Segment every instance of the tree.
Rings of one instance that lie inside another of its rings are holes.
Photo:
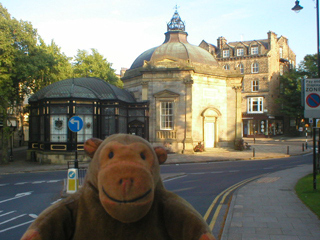
[[[281,112],[285,115],[291,117],[303,118],[303,109],[301,101],[301,80],[304,78],[318,78],[318,74],[317,53],[312,55],[306,55],[299,65],[298,69],[293,69],[286,73],[282,76],[280,76],[280,94],[281,92],[280,98],[275,101],[282,105]]]
[[[314,55],[307,55],[305,56],[303,61],[299,64],[299,68],[298,70],[300,74],[307,77],[308,78],[317,78],[318,76],[318,71],[317,54],[312,54]]]
[[[91,49],[91,55],[85,50],[79,50],[74,60],[75,61],[73,67],[74,77],[96,77],[104,80],[109,83],[122,88],[123,84],[121,80],[115,75],[115,71],[112,67],[112,64],[107,61],[96,49]]]
[[[8,161],[7,151],[8,149],[8,140],[11,134],[9,126],[7,125],[8,115],[8,110],[17,107],[23,98],[25,88],[21,87],[28,76],[19,76],[20,69],[24,68],[26,61],[25,56],[35,48],[37,41],[37,32],[33,29],[31,24],[27,22],[17,20],[11,17],[5,8],[0,3],[0,81],[0,114],[2,115],[3,135],[3,142],[2,151],[3,157],[1,161],[3,163]]]
[[[303,115],[303,109],[301,103],[301,76],[302,78],[301,72],[297,71],[294,69],[290,71],[281,76],[280,77],[280,98],[275,101],[280,104],[282,107],[280,111],[286,116],[293,118],[301,118]]]
[[[304,117],[303,108],[301,100],[301,80],[307,78],[318,78],[318,74],[317,53],[312,55],[306,55],[299,65],[298,69],[293,69],[286,73],[282,76],[280,76],[280,97],[275,101],[283,108],[280,110],[285,116],[296,119],[296,123],[299,124]]]
[[[60,49],[53,41],[50,45],[46,45],[33,27],[31,23],[21,20],[19,21],[11,17],[7,10],[0,3],[0,96],[0,120],[3,126],[2,131],[2,156],[1,163],[6,163],[8,160],[8,143],[11,133],[8,123],[8,111],[15,110],[17,116],[22,109],[22,102],[27,95],[40,89],[52,83],[72,76],[72,69],[68,59],[64,54],[60,53]]]
[[[33,91],[31,92],[36,92],[42,88],[53,83],[64,79],[71,78],[73,74],[72,71],[72,66],[70,62],[71,58],[66,57],[64,53],[62,53],[59,47],[52,41],[50,45],[46,45],[43,40],[39,37],[40,45],[38,45],[33,53],[28,55],[29,68],[23,68],[20,74],[26,74],[31,77],[30,81],[27,81],[28,87]]]

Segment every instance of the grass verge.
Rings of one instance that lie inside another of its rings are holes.
[[[303,202],[306,205],[320,218],[320,175],[317,175],[317,188],[315,191],[313,188],[313,174],[310,174],[300,179],[297,183],[295,187],[296,192],[298,196]]]

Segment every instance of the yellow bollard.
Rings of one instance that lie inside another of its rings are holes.
[[[67,193],[70,194],[77,192],[77,191],[79,187],[78,170],[79,169],[74,168],[70,168],[69,170],[68,168],[68,172],[67,189]]]

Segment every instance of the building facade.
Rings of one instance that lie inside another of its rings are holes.
[[[233,70],[238,71],[244,78],[242,85],[242,132],[244,137],[265,137],[283,134],[285,128],[289,123],[289,119],[287,119],[280,113],[281,107],[275,100],[279,98],[281,90],[280,77],[283,73],[295,67],[296,61],[296,56],[289,46],[287,37],[282,36],[278,37],[274,32],[268,31],[268,39],[245,41],[229,42],[223,37],[218,37],[216,46],[208,43],[206,41],[202,41],[199,46],[206,50],[214,56],[226,72]]]
[[[138,135],[148,140],[148,103],[144,101],[137,102],[131,94],[127,91],[110,84],[101,79],[89,77],[83,78],[68,79],[53,83],[40,90],[31,96],[29,100],[30,108],[30,114],[29,121],[30,129],[28,151],[28,160],[50,163],[64,163],[68,160],[74,160],[76,155],[78,156],[78,160],[82,160],[86,157],[83,151],[84,142],[88,139],[93,137],[103,139],[115,133],[128,133]],[[73,116],[81,117],[84,127],[75,132],[70,129],[69,122]],[[80,154],[75,154],[78,150]]]
[[[191,45],[187,40],[188,35],[185,31],[185,25],[176,11],[167,26],[164,43],[157,47],[149,49],[138,56],[122,78],[124,88],[133,94],[137,101],[149,101],[149,141],[154,144],[162,144],[174,152],[193,152],[194,147],[201,141],[206,150],[219,146],[234,145],[235,141],[241,137],[241,85],[243,77],[233,71],[227,72],[221,67],[215,57],[198,46]]]

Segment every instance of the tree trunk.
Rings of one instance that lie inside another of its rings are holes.
[[[8,163],[9,159],[8,149],[9,147],[10,131],[10,127],[7,126],[8,118],[7,112],[7,108],[5,105],[3,108],[3,121],[2,138],[2,159],[0,160],[0,164],[4,164]]]

